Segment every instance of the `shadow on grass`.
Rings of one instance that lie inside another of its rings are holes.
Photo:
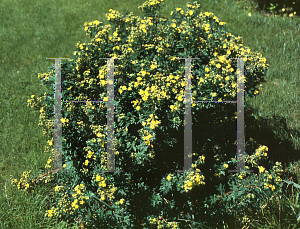
[[[293,16],[299,16],[300,12],[300,0],[287,1],[285,0],[255,0],[253,1],[257,3],[256,7],[256,11],[257,10],[261,12],[271,13],[270,9],[269,8],[271,7],[271,3],[275,6],[277,7],[272,10],[274,11],[276,15],[283,15],[287,13],[289,14],[294,12],[298,12]],[[284,10],[283,12],[282,9],[285,8],[283,9],[292,8],[290,11]],[[295,4],[292,3],[294,2]]]
[[[287,127],[287,122],[285,118],[275,115],[266,119],[261,117],[256,118],[255,116],[258,114],[258,111],[252,108],[246,108],[245,115],[245,131],[246,139],[252,137],[258,144],[265,145],[269,148],[268,153],[269,158],[272,163],[279,161],[284,165],[284,167],[288,166],[290,162],[297,162],[300,158],[300,147],[294,147],[290,136],[299,136],[299,131]]]

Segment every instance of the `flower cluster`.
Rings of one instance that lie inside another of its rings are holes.
[[[157,228],[163,228],[167,227],[165,228],[175,229],[179,228],[177,222],[168,222],[164,219],[162,217],[158,217],[158,219],[150,217],[149,216],[148,222],[149,220],[150,224],[154,224],[157,225]]]
[[[184,180],[183,182],[184,184],[180,187],[183,188],[185,192],[189,192],[194,186],[205,185],[204,179],[205,179],[204,175],[199,175],[201,174],[197,173],[201,171],[199,169],[195,170],[197,171],[196,173],[193,171],[189,172],[187,176]]]
[[[257,161],[261,160],[263,158],[267,158],[268,154],[267,156],[268,147],[266,146],[261,146],[257,149],[256,150],[255,154],[246,156],[245,158],[245,162],[248,163],[249,163],[253,166],[256,165],[257,167]]]
[[[47,169],[51,169],[52,166],[51,165],[52,160],[53,159],[49,158],[46,165],[45,166],[46,171]]]
[[[27,172],[26,171],[22,173],[22,176],[19,182],[17,179],[11,179],[11,183],[14,184],[16,184],[19,190],[20,189],[29,190],[29,191],[34,192],[34,191],[35,190],[31,189],[30,184],[31,183],[28,178],[29,178],[31,171],[31,170]]]
[[[49,217],[57,216],[61,217],[62,214],[67,213],[71,215],[76,213],[75,212],[79,209],[79,205],[84,205],[89,198],[88,196],[84,195],[85,191],[85,186],[82,184],[78,185],[77,184],[73,190],[72,190],[70,194],[68,194],[66,188],[62,186],[58,186],[58,184],[55,188],[55,193],[57,197],[59,197],[58,205],[57,207],[53,207],[49,210],[47,212],[44,216]]]

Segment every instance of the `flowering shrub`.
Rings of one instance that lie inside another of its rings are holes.
[[[234,136],[235,135],[236,107],[227,105],[226,110],[215,104],[193,103],[193,163],[189,172],[177,173],[175,171],[183,168],[183,156],[185,63],[177,58],[197,57],[202,59],[192,61],[192,78],[193,100],[236,100],[237,71],[237,61],[228,58],[254,58],[245,60],[245,76],[246,96],[254,96],[259,93],[264,74],[268,68],[265,58],[243,46],[242,38],[234,36],[225,29],[225,22],[220,22],[213,13],[200,13],[200,4],[196,1],[184,9],[178,8],[171,12],[172,20],[163,19],[157,15],[163,0],[148,0],[140,7],[146,14],[143,18],[124,15],[112,10],[105,16],[111,24],[105,25],[98,21],[85,23],[85,30],[91,39],[91,44],[78,44],[72,60],[63,63],[61,68],[63,101],[74,100],[94,100],[107,101],[107,61],[98,58],[124,58],[115,60],[114,76],[115,82],[115,143],[116,169],[125,172],[103,173],[99,170],[107,170],[106,133],[107,129],[104,103],[64,103],[62,110],[63,138],[63,168],[71,171],[67,173],[51,173],[29,180],[28,173],[21,181],[11,180],[20,187],[31,188],[41,182],[55,182],[55,205],[46,213],[46,217],[57,217],[65,219],[80,220],[82,226],[88,228],[136,228],[179,228],[211,226],[217,226],[230,216],[235,216],[247,203],[254,207],[255,196],[264,194],[268,196],[277,191],[280,185],[280,163],[270,172],[261,167],[261,161],[267,157],[267,147],[261,146],[253,155],[253,148],[246,147],[246,164],[258,169],[260,174],[228,173],[227,169],[236,169]],[[50,90],[38,99],[33,95],[27,105],[40,111],[40,123],[45,133],[53,135],[53,112],[54,66],[45,74],[39,74],[39,78]],[[228,187],[232,190],[230,195],[225,195],[222,186],[227,184],[227,180],[231,181]],[[245,196],[250,197],[237,208],[234,204]],[[53,153],[53,138],[46,150]],[[51,168],[53,162],[50,157],[45,169]],[[216,145],[220,146],[218,151],[212,152]],[[260,191],[252,187],[254,182]],[[233,136],[229,140],[223,136]],[[215,198],[217,191],[222,193]],[[221,188],[215,189],[217,183]],[[229,207],[235,210],[228,211]]]

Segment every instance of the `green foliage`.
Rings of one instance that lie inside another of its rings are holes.
[[[122,58],[114,61],[115,97],[115,127],[116,169],[126,171],[122,173],[102,173],[98,170],[107,170],[106,131],[106,108],[104,103],[64,103],[62,110],[63,136],[63,154],[64,168],[72,171],[68,173],[52,173],[29,181],[27,172],[20,182],[13,180],[21,189],[30,190],[40,182],[55,182],[55,201],[46,216],[61,218],[65,220],[79,220],[87,228],[100,228],[104,225],[108,228],[143,228],[188,228],[217,227],[250,207],[255,211],[260,209],[262,200],[266,200],[278,192],[282,185],[280,175],[282,171],[280,163],[276,163],[270,171],[265,170],[263,163],[270,166],[266,160],[268,147],[260,146],[256,151],[248,146],[246,150],[246,166],[259,170],[259,174],[230,174],[227,169],[236,169],[234,136],[236,131],[234,127],[236,115],[234,106],[222,109],[216,104],[193,103],[193,164],[189,171],[180,174],[173,171],[183,168],[183,157],[185,62],[177,58],[197,57],[202,59],[192,60],[192,80],[193,100],[236,100],[237,72],[237,61],[229,58],[253,58],[245,59],[245,90],[246,96],[252,97],[258,94],[268,67],[266,60],[260,53],[255,53],[244,47],[242,38],[233,36],[211,12],[200,13],[200,5],[197,1],[188,5],[185,10],[178,8],[171,12],[172,21],[159,17],[159,10],[163,0],[154,1],[150,0],[145,2],[140,8],[145,12],[145,17],[135,17],[131,14],[124,15],[112,10],[105,16],[111,24],[105,25],[98,21],[86,23],[85,31],[91,39],[91,44],[78,44],[72,60],[62,63],[62,100],[94,100],[107,101],[107,61],[98,58]],[[40,112],[40,125],[47,134],[53,135],[54,65],[48,73],[39,75],[43,83],[49,90],[40,98],[32,97],[27,103]],[[51,157],[44,169],[51,169],[52,161]],[[53,140],[46,149],[53,152]],[[216,145],[221,146],[214,153],[212,149]]]

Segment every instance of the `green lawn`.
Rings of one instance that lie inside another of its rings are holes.
[[[45,165],[50,154],[43,153],[50,136],[43,136],[42,128],[38,126],[39,120],[39,114],[27,106],[27,100],[33,95],[40,96],[46,89],[38,78],[38,73],[46,73],[50,64],[54,64],[54,60],[45,60],[50,57],[72,57],[77,42],[89,42],[84,30],[84,22],[98,20],[107,23],[105,15],[111,8],[124,14],[129,11],[140,17],[143,13],[137,7],[143,4],[145,0],[107,1],[100,0],[70,1],[41,1],[1,0],[0,5],[0,36],[1,40],[0,59],[0,92],[1,96],[0,111],[1,116],[0,123],[2,127],[0,131],[1,142],[0,161],[0,228],[71,228],[63,223],[59,223],[52,219],[44,218],[45,211],[50,209],[51,199],[51,183],[34,191],[31,195],[17,190],[11,185],[10,178],[20,178],[23,172],[31,170],[33,175],[40,176],[39,172]],[[287,161],[284,165],[289,165],[287,155],[297,161],[300,159],[300,142],[299,138],[300,124],[300,98],[300,22],[299,17],[295,16],[291,19],[281,16],[267,16],[264,12],[256,11],[248,7],[250,3],[245,1],[229,0],[201,0],[201,12],[213,12],[222,21],[227,23],[227,27],[234,35],[243,37],[245,46],[267,58],[267,62],[270,66],[263,89],[260,95],[252,99],[246,99],[246,109],[250,109],[258,120],[252,118],[250,110],[246,110],[246,133],[258,142],[269,147],[269,154],[273,154]],[[178,7],[185,8],[187,0],[165,0],[165,6],[160,13],[170,19],[170,12]]]

